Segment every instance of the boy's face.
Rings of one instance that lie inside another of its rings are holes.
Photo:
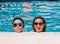
[[[23,24],[21,20],[17,19],[16,19],[13,24],[13,29],[17,32],[22,32],[23,26]]]

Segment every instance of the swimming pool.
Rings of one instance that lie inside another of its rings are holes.
[[[13,28],[12,27],[12,23],[13,19],[17,17],[21,17],[24,21],[25,25],[25,30],[26,28],[30,30],[31,28],[32,30],[32,23],[33,19],[37,16],[42,16],[45,20],[47,25],[45,26],[47,26],[46,29],[47,32],[60,32],[60,2],[47,2],[41,1],[43,2],[37,1],[33,1],[29,2],[6,2],[0,3],[0,32],[14,32]]]

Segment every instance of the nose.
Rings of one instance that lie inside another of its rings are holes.
[[[37,26],[40,27],[39,23]]]
[[[17,27],[19,27],[18,24]]]

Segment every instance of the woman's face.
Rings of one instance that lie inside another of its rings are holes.
[[[22,32],[23,26],[23,24],[21,20],[17,19],[14,21],[13,27],[16,32]]]
[[[44,27],[45,27],[45,24],[42,19],[38,18],[39,19],[35,19],[33,26],[37,33],[38,32],[42,32]]]

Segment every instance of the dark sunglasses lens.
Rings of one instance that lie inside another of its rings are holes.
[[[34,25],[38,25],[38,23],[34,23]]]
[[[39,25],[45,24],[43,23],[39,23]]]
[[[22,26],[22,23],[18,23],[18,26]]]
[[[12,25],[15,27],[18,25],[16,24]]]
[[[34,25],[39,25],[37,24],[41,25],[45,23],[43,23],[34,23]]]
[[[16,23],[18,24],[13,24],[14,27],[17,27],[17,25],[20,26],[24,25],[21,23]]]

